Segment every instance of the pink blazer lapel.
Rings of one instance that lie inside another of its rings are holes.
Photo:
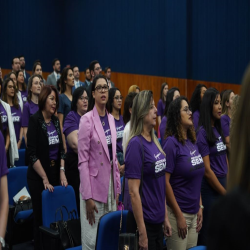
[[[94,105],[93,111],[93,115],[94,125],[96,129],[97,133],[99,137],[105,152],[110,162],[109,150],[108,152],[108,147],[105,135],[102,124],[101,125],[101,121],[99,115],[95,106]],[[113,143],[113,140],[112,141]]]

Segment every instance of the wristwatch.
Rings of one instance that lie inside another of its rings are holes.
[[[65,172],[65,168],[64,167],[60,167],[60,171],[61,170]]]
[[[5,248],[5,241],[1,236],[0,238],[0,242],[3,248],[4,246]]]
[[[202,205],[200,205],[200,207],[203,211],[204,210],[204,206]]]

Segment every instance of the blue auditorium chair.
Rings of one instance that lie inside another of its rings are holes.
[[[26,149],[20,149],[18,150],[19,156],[19,160],[15,162],[15,166],[25,166],[25,153]]]
[[[121,184],[121,194],[119,196],[119,201],[122,201],[122,195],[123,189],[122,191],[123,184],[124,176],[120,178]]]
[[[198,246],[190,248],[187,250],[205,250],[208,248],[205,246]]]
[[[96,243],[96,250],[110,249],[110,250],[114,249],[118,249],[119,239],[119,231],[120,225],[121,211],[113,211],[115,212],[110,212],[102,216],[99,220],[97,232]],[[121,232],[124,233],[126,232],[126,224],[128,211],[124,209],[123,213],[122,222],[122,228]]]
[[[17,168],[13,168],[9,169],[9,174],[7,175],[8,183],[9,205],[9,211],[7,231],[7,235],[6,240],[9,245],[9,249],[12,249],[12,245],[19,243],[24,242],[33,238],[33,211],[32,209],[24,211],[19,211],[14,218],[15,206],[13,198],[19,191],[25,187],[29,191],[27,183],[27,171],[28,167],[19,167]]]
[[[42,194],[42,208],[43,226],[40,227],[40,235],[42,244],[41,248],[47,250],[51,249],[55,250],[57,249],[61,249],[61,245],[59,235],[59,233],[51,229],[50,228],[50,224],[55,221],[55,216],[56,210],[62,206],[66,206],[69,211],[76,210],[77,214],[78,214],[76,202],[74,189],[69,184],[66,188],[62,186],[58,186],[54,187],[54,192],[49,192],[48,190],[44,190]],[[68,219],[66,213],[63,213],[63,219],[66,220]],[[68,248],[71,249],[81,249],[81,245],[80,247]],[[59,215],[56,219],[59,220]]]

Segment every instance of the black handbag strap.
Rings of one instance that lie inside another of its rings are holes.
[[[66,206],[65,207],[64,205],[60,207],[56,210],[55,215],[55,223],[57,220],[56,221],[56,216],[58,212],[59,211],[60,211],[61,219],[62,222],[63,220],[63,213],[62,209],[63,207],[66,211],[68,215],[68,221],[70,219],[70,215]]]
[[[144,147],[141,139],[139,135],[138,137],[139,139],[141,144],[142,154],[142,164],[141,175],[140,184],[139,191],[141,199],[142,199],[143,192],[142,191],[143,183],[144,167]],[[124,203],[124,199],[125,185],[125,175],[123,181],[122,199],[122,203]],[[122,206],[121,213],[120,226],[120,230],[119,230],[121,233],[122,223],[122,215],[124,206]]]

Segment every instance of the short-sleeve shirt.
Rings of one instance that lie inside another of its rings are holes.
[[[202,125],[199,130],[197,132],[197,145],[200,153],[202,157],[209,155],[210,163],[211,168],[217,177],[225,177],[227,174],[228,170],[226,152],[226,146],[222,140],[221,135],[220,135],[215,127],[213,127],[213,132],[215,136],[217,139],[216,143],[213,145],[209,145],[207,138],[207,135],[205,130]]]
[[[27,98],[28,94],[27,90],[23,91],[19,91],[21,92],[21,95],[23,103],[24,105],[27,101]]]
[[[164,139],[167,123],[167,118],[168,117],[164,116],[161,121],[160,128],[160,135],[162,148],[164,145],[166,140]]]
[[[23,107],[22,122],[22,127],[28,127],[29,121],[30,116],[36,113],[39,109],[38,104],[33,103],[35,102],[29,101],[31,102],[26,102]]]
[[[61,94],[59,97],[59,107],[57,112],[62,114],[64,115],[63,120],[63,124],[64,122],[66,117],[71,110],[71,102],[69,98],[64,94]]]
[[[125,126],[122,115],[120,115],[119,120],[116,120],[115,118],[115,122],[117,137],[117,153],[119,152],[123,153],[122,140],[123,142],[123,135]]]
[[[5,144],[3,136],[0,130],[0,187],[1,185],[1,177],[7,174],[8,174],[7,161],[6,157]]]
[[[22,114],[20,106],[19,105],[17,109],[15,106],[11,106],[11,113],[14,127],[16,136],[17,143],[18,142],[20,138],[19,139],[20,134],[20,130],[22,126]]]
[[[66,138],[72,132],[76,130],[79,130],[79,124],[81,116],[76,112],[74,111],[70,111],[66,117],[64,122],[63,129],[63,133],[64,133]],[[66,139],[67,151],[68,153],[72,153],[74,152],[71,148]]]
[[[6,111],[0,101],[0,113],[2,125],[2,128],[4,132],[7,130],[8,126],[8,120],[7,113]]]
[[[162,119],[164,112],[165,108],[165,104],[162,100],[161,98],[158,102],[157,107],[157,116],[161,116]]]
[[[111,132],[108,120],[107,113],[106,113],[104,117],[100,116],[100,118],[104,131],[108,147],[110,158],[111,162],[113,160],[112,147],[112,143]]]
[[[53,122],[51,120],[50,125],[49,127],[47,124],[47,133],[49,145],[49,158],[52,160],[56,160],[58,159],[59,145],[59,137],[57,131]]]
[[[130,179],[141,179],[141,175],[142,167],[144,167],[143,174],[142,200],[143,214],[144,220],[149,223],[156,224],[164,222],[165,210],[165,179],[166,157],[161,152],[153,141],[149,142],[142,136],[136,136],[131,139],[128,144],[125,157],[125,178]],[[142,145],[143,143],[144,155],[144,163],[143,160],[143,156]],[[129,210],[132,211],[132,207],[130,204]]]
[[[193,114],[193,123],[196,130],[198,127],[199,120],[200,114],[199,110],[196,110]]]
[[[169,136],[166,140],[166,142],[163,148],[166,155],[166,172],[171,174],[170,180],[170,184],[173,190],[174,195],[177,202],[182,212],[186,213],[195,214],[198,212],[199,208],[200,195],[201,185],[202,180],[205,170],[203,161],[202,157],[199,152],[197,145],[192,143],[190,140],[186,140],[184,145],[180,142],[173,136]]]
[[[224,136],[227,137],[230,135],[230,126],[231,118],[227,115],[222,115],[221,118],[221,125],[223,132]]]

